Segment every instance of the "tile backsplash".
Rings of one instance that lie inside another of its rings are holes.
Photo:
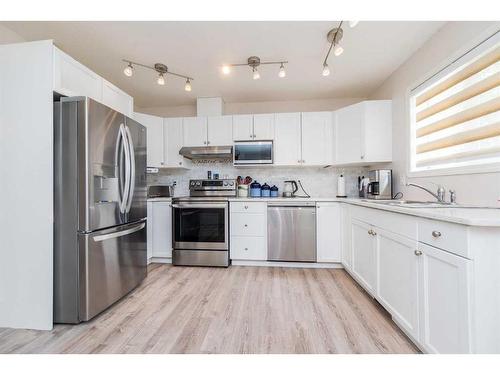
[[[284,167],[274,166],[252,167],[234,167],[232,162],[210,161],[195,161],[190,170],[175,169],[161,170],[156,174],[148,174],[148,185],[163,184],[175,184],[174,196],[189,196],[188,184],[190,179],[200,179],[207,178],[207,171],[219,174],[219,178],[225,177],[234,179],[238,176],[249,176],[263,184],[276,185],[279,189],[281,196],[284,180],[300,180],[306,192],[313,197],[331,197],[337,195],[337,178],[342,173],[346,179],[346,192],[349,197],[357,197],[357,176],[362,175],[367,175],[368,168],[300,167]]]

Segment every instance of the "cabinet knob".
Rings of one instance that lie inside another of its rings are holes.
[[[248,227],[248,225],[246,224],[244,224],[244,227]]]
[[[246,209],[248,209],[248,206],[246,205],[243,207]]]
[[[363,159],[364,159],[364,155],[361,155],[360,158]]]
[[[421,256],[422,255],[422,251],[418,250],[415,250],[414,253],[416,256]]]
[[[301,160],[298,160],[298,163],[301,163]]]
[[[207,144],[210,144],[210,141],[207,141]]]
[[[165,165],[164,164],[163,160],[162,162],[160,162],[161,165]]]
[[[440,237],[441,236],[441,232],[437,231],[432,231],[432,236],[436,238]]]
[[[246,251],[248,251],[248,248],[243,249]]]
[[[373,231],[372,230],[372,235],[375,236],[377,235],[377,233]]]
[[[179,165],[182,165],[182,161],[181,162],[180,160]]]
[[[374,232],[372,230],[368,230],[367,234],[368,233],[370,235]]]

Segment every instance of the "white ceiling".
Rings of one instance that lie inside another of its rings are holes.
[[[194,104],[196,97],[209,96],[222,96],[226,102],[242,102],[331,98],[366,97],[374,90],[434,33],[443,26],[444,22],[384,21],[361,22],[354,28],[344,27],[344,37],[342,41],[345,51],[340,57],[330,56],[329,63],[332,73],[328,78],[321,75],[322,63],[328,48],[326,34],[339,21],[241,22],[4,22],[3,24],[28,40],[53,39],[60,48],[133,96],[138,107],[171,106]],[[192,93],[184,92],[184,80],[167,75],[167,84],[163,87],[156,84],[156,74],[152,71],[136,68],[134,76],[128,79],[123,73],[123,58],[152,65],[156,62],[166,63],[171,71],[195,77]],[[234,63],[245,62],[250,55],[258,55],[262,61],[288,59],[286,79],[277,78],[278,66],[260,66],[261,80],[252,80],[250,68],[244,67],[235,68],[229,76],[221,76],[220,67],[223,63]]]

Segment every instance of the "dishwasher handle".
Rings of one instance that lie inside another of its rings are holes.
[[[267,204],[269,208],[281,207],[285,208],[290,207],[296,207],[311,208],[315,208],[316,206],[316,202],[271,202]]]

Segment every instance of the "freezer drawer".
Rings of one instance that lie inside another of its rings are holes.
[[[140,284],[146,275],[147,271],[146,220],[92,233],[79,235],[79,259],[80,263],[79,272],[79,321],[87,321],[104,310]]]
[[[274,261],[316,262],[316,208],[312,206],[268,206],[268,261]]]

